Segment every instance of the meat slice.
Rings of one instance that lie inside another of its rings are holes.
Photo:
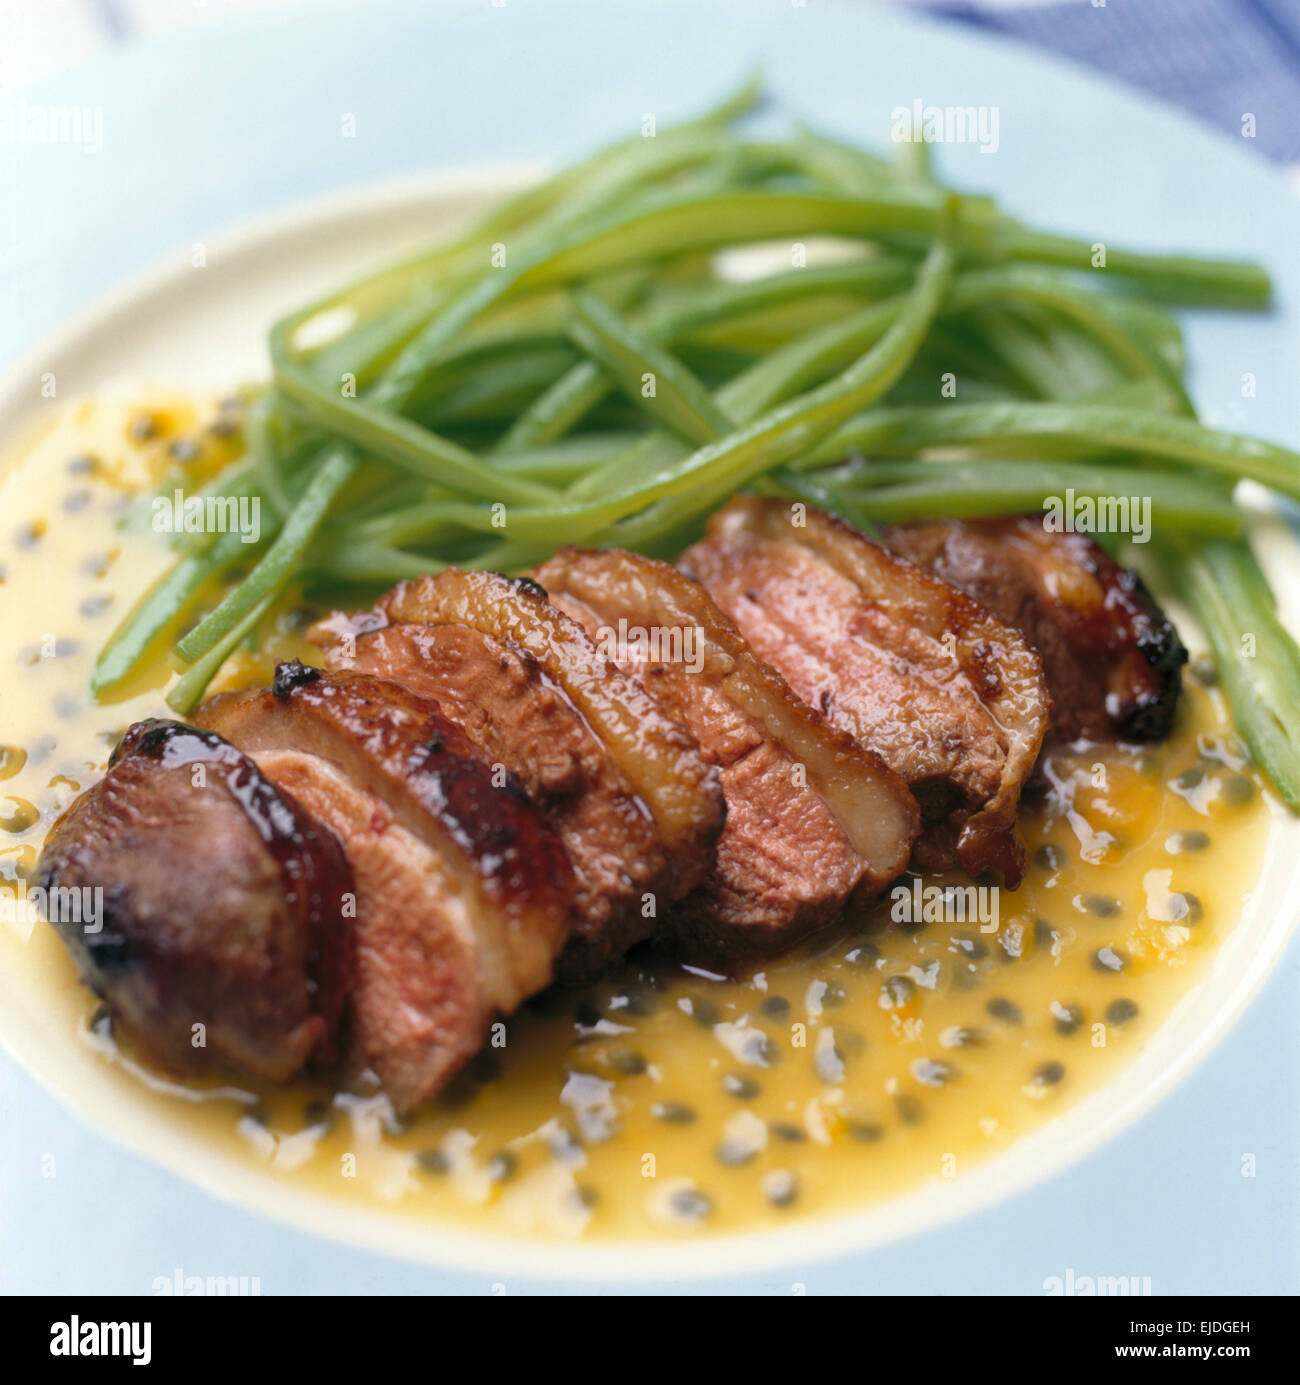
[[[314,1056],[328,1060],[353,973],[353,932],[344,908],[353,886],[350,869],[334,834],[265,778],[252,761],[219,736],[170,721],[149,720],[130,727],[115,750],[106,776],[80,797],[54,827],[39,861],[34,883],[47,893],[46,914],[78,961],[87,983],[106,1002],[122,1035],[149,1062],[181,1076],[223,1071],[271,1081],[288,1079]]]
[[[1039,659],[1020,635],[968,595],[900,558],[823,511],[774,499],[739,497],[713,516],[707,538],[682,555],[681,568],[704,584],[761,656],[781,673],[799,696],[884,759],[908,784],[920,803],[924,827],[913,859],[926,868],[945,868],[957,861],[972,877],[993,870],[1012,888],[1023,877],[1024,848],[1015,828],[1021,788],[1031,772],[1047,726],[1049,702]]]
[[[864,898],[878,891],[904,869],[920,821],[916,803],[897,775],[800,701],[775,671],[757,659],[735,627],[700,586],[666,563],[617,550],[563,549],[533,574],[557,606],[583,625],[601,651],[639,679],[663,712],[689,729],[720,774],[728,811],[711,874],[669,914],[665,930],[687,954],[721,964],[776,953],[829,921],[855,892]]]
[[[591,980],[634,943],[650,936],[671,905],[701,882],[711,867],[725,809],[720,781],[689,733],[659,710],[642,687],[598,651],[582,627],[551,605],[537,583],[486,573],[449,571],[402,584],[380,600],[375,611],[356,617],[336,616],[314,628],[311,638],[326,646],[331,665],[373,669],[418,691],[435,696],[481,748],[482,756],[516,771],[560,832],[574,862],[576,877],[572,933],[556,972],[569,985]]]
[[[554,958],[565,940],[571,872],[562,844],[511,777],[495,778],[474,754],[463,732],[432,703],[397,685],[364,675],[326,675],[297,663],[281,664],[272,690],[221,694],[200,708],[197,720],[239,745],[265,773],[332,825],[345,844],[357,885],[357,983],[353,1000],[354,1038],[399,1111],[408,1109],[433,1096],[480,1047],[495,1014],[508,1013],[551,980]]]
[[[1052,731],[1062,739],[1157,741],[1169,735],[1176,711],[1187,654],[1175,630],[1133,569],[1123,568],[1085,534],[1047,531],[1040,515],[974,521],[939,521],[886,527],[881,538],[889,548],[974,596],[1000,618],[1017,628],[1041,657],[1052,702]]]

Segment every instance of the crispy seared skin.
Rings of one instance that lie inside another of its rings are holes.
[[[756,658],[739,632],[700,586],[666,563],[621,551],[564,549],[533,573],[555,604],[582,624],[601,649],[642,682],[663,712],[689,728],[706,758],[720,770],[728,811],[711,874],[665,920],[665,933],[690,956],[723,965],[777,952],[829,921],[855,892],[864,899],[897,876],[905,866],[920,823],[916,802],[897,775],[799,700],[776,672]]]
[[[682,556],[680,567],[701,582],[736,623],[758,655],[781,672],[799,696],[884,759],[908,783],[921,805],[924,828],[914,859],[927,868],[959,863],[972,877],[993,870],[1011,887],[1024,875],[1024,848],[1015,827],[1018,802],[1047,728],[1049,701],[1039,658],[1020,635],[971,597],[883,548],[825,512],[773,499],[738,497],[713,516],[707,538]]]
[[[399,686],[363,674],[325,675],[296,663],[280,665],[273,690],[222,694],[201,707],[197,719],[239,745],[275,781],[282,784],[333,826],[344,842],[357,883],[358,968],[352,1015],[359,1048],[398,1108],[407,1110],[434,1095],[480,1047],[495,1013],[508,1013],[548,983],[567,930],[567,902],[573,879],[563,845],[510,776],[496,782],[459,727],[430,702]]]
[[[114,751],[107,776],[80,797],[51,831],[34,879],[46,891],[103,891],[100,917],[68,919],[61,898],[46,914],[76,957],[87,983],[104,1000],[133,1049],[164,1070],[186,1075],[225,1071],[267,1080],[287,1080],[313,1056],[327,1061],[353,975],[354,941],[344,902],[354,887],[347,862],[334,834],[261,774],[253,762],[218,736],[170,721],[150,720],[131,726]]]
[[[1040,515],[973,521],[940,521],[886,527],[881,538],[889,548],[974,596],[1003,620],[1017,628],[1041,657],[1052,700],[1052,731],[1061,739],[1157,741],[1171,731],[1181,689],[1181,669],[1188,655],[1172,625],[1133,569],[1123,568],[1085,534],[1046,531]]]
[[[552,814],[578,869],[572,932],[557,972],[571,985],[591,980],[635,942],[650,936],[669,907],[702,881],[710,868],[726,808],[719,779],[688,732],[660,711],[642,687],[599,652],[579,625],[553,606],[535,581],[452,570],[399,585],[361,617],[334,617],[314,628],[312,636],[338,665],[354,657],[414,686],[433,690],[489,756],[518,771]],[[529,762],[547,728],[553,732],[547,761]]]

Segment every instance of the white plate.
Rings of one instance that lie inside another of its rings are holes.
[[[1206,973],[1118,1077],[1049,1123],[955,1180],[930,1182],[903,1196],[847,1215],[798,1222],[786,1230],[642,1244],[561,1244],[483,1234],[350,1204],[299,1188],[230,1154],[214,1150],[144,1094],[132,1079],[107,1072],[17,960],[0,969],[0,1042],[51,1091],[107,1135],[218,1196],[309,1231],[408,1258],[491,1273],[581,1279],[680,1279],[808,1261],[872,1247],[977,1209],[1061,1170],[1124,1128],[1158,1101],[1209,1052],[1241,1014],[1285,949],[1300,909],[1300,822],[1279,810],[1271,823],[1263,873],[1239,924],[1217,950]],[[210,243],[202,270],[183,260],[162,265],[104,299],[34,351],[0,381],[0,437],[21,438],[41,417],[40,375],[50,370],[82,395],[142,386],[220,389],[265,374],[264,331],[277,316],[373,266],[455,230],[496,197],[521,185],[536,171],[515,166],[423,177],[309,204]],[[1300,628],[1300,581],[1290,537],[1270,515],[1255,526],[1290,625]]]

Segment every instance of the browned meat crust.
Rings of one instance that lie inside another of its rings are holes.
[[[572,937],[558,966],[559,979],[574,985],[596,976],[635,942],[650,936],[669,907],[703,880],[711,865],[726,806],[717,772],[704,761],[690,733],[662,713],[639,685],[599,652],[580,626],[550,604],[538,584],[486,573],[451,571],[401,584],[362,617],[334,617],[313,629],[313,639],[330,645],[329,659],[342,667],[350,656],[437,695],[490,757],[518,771],[551,812],[578,868]],[[556,731],[546,757],[530,768],[529,757],[548,726]],[[457,654],[471,661],[457,669]]]
[[[1047,728],[1049,701],[1039,658],[1019,634],[962,591],[897,557],[825,512],[772,499],[740,497],[713,516],[707,538],[682,556],[682,569],[702,582],[762,657],[784,676],[799,696],[884,759],[909,784],[921,805],[924,827],[915,858],[924,866],[946,866],[956,860],[973,876],[992,869],[1011,887],[1024,875],[1024,848],[1016,829],[1016,808]]]
[[[46,906],[52,923],[76,957],[86,981],[107,1004],[128,1041],[162,1069],[187,1074],[225,1070],[266,1080],[286,1080],[314,1056],[327,1060],[352,979],[355,942],[344,904],[354,885],[337,837],[264,777],[253,762],[217,735],[167,721],[151,720],[132,725],[115,749],[107,776],[79,798],[55,827],[42,854],[34,880],[46,891],[102,890],[102,914],[88,924]]]
[[[564,942],[572,878],[564,847],[510,776],[496,782],[459,727],[410,690],[363,674],[328,675],[294,664],[280,666],[273,690],[218,695],[199,710],[198,720],[232,740],[332,826],[344,841],[357,883],[358,969],[352,1016],[359,1048],[399,1110],[410,1108],[434,1094],[480,1048],[494,1014],[508,1013],[551,980],[553,959]]]
[[[851,894],[871,895],[903,870],[919,826],[918,808],[899,777],[797,699],[781,677],[755,657],[745,640],[703,589],[666,563],[617,550],[563,549],[533,574],[557,605],[582,624],[602,649],[641,681],[662,711],[691,730],[708,761],[719,768],[728,814],[712,872],[668,917],[663,931],[688,954],[720,964],[776,953],[831,920]]]
[[[1017,628],[1040,654],[1052,700],[1052,731],[1062,739],[1156,741],[1168,736],[1176,713],[1186,652],[1173,626],[1132,569],[1122,568],[1085,534],[1046,531],[1039,516],[974,521],[943,521],[886,527],[881,537],[888,547],[977,598],[1003,620]]]

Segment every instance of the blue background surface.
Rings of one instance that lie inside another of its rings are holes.
[[[1011,208],[1048,225],[1164,250],[1182,247],[1260,257],[1278,277],[1281,312],[1265,321],[1198,314],[1189,324],[1194,393],[1209,420],[1300,446],[1296,309],[1300,296],[1300,203],[1247,146],[1070,68],[958,28],[921,27],[866,5],[817,0],[612,5],[478,1],[429,5],[375,3],[264,15],[157,38],[27,91],[27,101],[104,108],[104,152],[90,156],[77,147],[0,144],[0,366],[123,277],[239,222],[307,197],[407,172],[493,160],[568,159],[656,114],[661,123],[694,110],[760,58],[778,96],[822,126],[883,143],[893,105],[997,105],[1001,149],[988,157],[969,147],[941,150],[940,170],[958,182],[995,191]],[[691,1285],[692,1292],[807,1292],[1040,1293],[1048,1275],[1149,1275],[1155,1292],[1293,1293],[1300,1285],[1299,947],[1295,946],[1234,1032],[1175,1093],[1124,1135],[1063,1174],[983,1213],[872,1253],[824,1263],[790,1269]],[[155,1275],[258,1275],[263,1292],[487,1292],[494,1278],[423,1269],[318,1240],[224,1205],[100,1138],[0,1054],[0,1289],[10,1292],[148,1292]],[[1247,369],[1258,375],[1258,398],[1242,402],[1237,381]],[[58,1178],[40,1178],[43,1154],[58,1156]],[[343,114],[357,116],[357,138],[340,138]],[[504,1277],[509,1293],[552,1288]],[[1254,1179],[1240,1177],[1243,1153],[1258,1160]]]

